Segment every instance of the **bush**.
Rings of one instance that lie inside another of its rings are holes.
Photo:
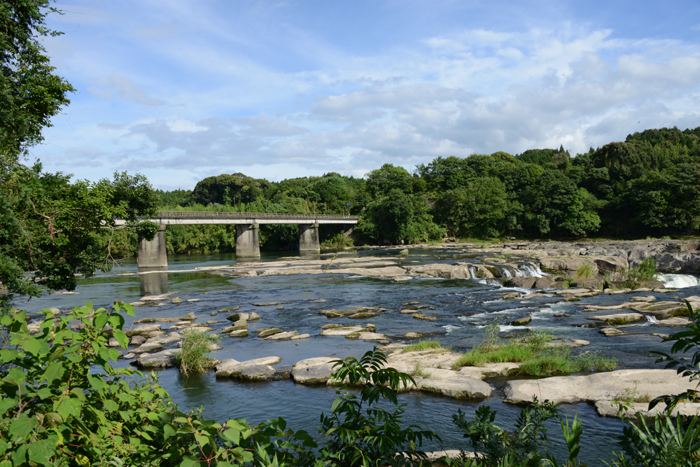
[[[210,369],[214,366],[214,361],[207,356],[212,350],[212,346],[220,340],[220,335],[211,335],[204,332],[200,332],[195,329],[189,329],[182,332],[183,339],[181,349],[176,355],[176,359],[181,373],[185,375],[203,372]]]

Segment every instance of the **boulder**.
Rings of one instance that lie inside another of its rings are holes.
[[[518,326],[522,326],[530,323],[532,319],[530,316],[526,316],[528,317],[523,317],[515,320],[511,322],[511,325]]]
[[[141,369],[155,369],[170,368],[175,366],[176,362],[175,355],[180,351],[177,349],[170,349],[155,353],[147,353],[143,354],[137,359],[130,363]]]
[[[340,326],[328,329],[324,329],[320,334],[322,336],[345,336],[349,334],[355,333],[359,333],[365,329],[364,327],[357,325],[359,326]]]
[[[235,322],[238,321],[248,321],[250,317],[250,314],[241,312],[239,313],[235,313],[230,315],[226,317],[227,320]]]
[[[275,334],[282,333],[282,329],[278,328],[264,328],[255,331],[257,334],[259,338],[265,338],[271,336]]]
[[[545,257],[540,259],[540,264],[543,269],[549,271],[557,272],[572,273],[582,266],[586,265],[590,266],[594,274],[598,274],[598,266],[593,259],[577,257]]]
[[[458,375],[450,378],[426,378],[419,381],[417,386],[420,391],[440,394],[444,396],[456,399],[482,399],[490,397],[492,391],[490,385],[481,380],[465,376]]]
[[[180,304],[184,301],[178,297],[176,297],[170,301],[172,302],[170,303],[175,304]]]
[[[455,265],[437,263],[439,264],[432,264],[416,266],[408,266],[405,268],[409,275],[420,277],[428,277],[448,279],[467,279],[471,278],[470,272],[468,267],[460,264],[453,264]]]
[[[225,308],[218,310],[218,313],[231,313],[236,311],[240,309],[242,307],[238,306],[233,307]]]
[[[531,289],[529,288],[534,288],[535,284],[536,284],[537,278],[529,277],[513,277],[504,283],[504,287],[513,287]]]
[[[648,418],[653,416],[660,415],[665,411],[666,407],[665,403],[660,403],[651,410],[648,410],[648,403],[631,402],[631,408],[626,411],[625,416],[632,417],[639,413]],[[619,417],[619,404],[613,403],[616,401],[596,401],[595,406],[597,411],[600,416],[615,417]],[[687,403],[680,403],[672,412],[672,417],[677,417],[679,414],[684,416],[691,417],[700,414],[700,403]]]
[[[504,388],[505,398],[504,402],[515,404],[530,404],[535,396],[540,400],[548,400],[556,404],[569,403],[607,401],[614,400],[626,391],[634,390],[641,394],[652,398],[668,394],[677,394],[686,390],[696,388],[696,382],[690,382],[687,378],[679,377],[675,370],[664,370],[634,369],[598,373],[582,376],[560,376],[541,379],[525,380],[516,380],[507,382]]]
[[[423,320],[428,321],[436,321],[437,318],[434,316],[428,316],[424,314],[418,313],[417,313],[412,316],[415,319]]]
[[[292,366],[292,377],[295,383],[311,385],[318,384],[324,384],[329,380],[330,376],[333,371],[333,363],[339,359],[328,357],[318,357],[299,361]]]
[[[683,317],[673,317],[671,318],[663,319],[658,321],[657,324],[663,326],[668,326],[673,327],[677,326],[682,327],[686,326],[692,322],[688,319]]]
[[[594,261],[600,274],[604,274],[607,272],[615,272],[619,270],[626,270],[630,267],[627,259],[619,256],[604,256],[594,259]]]
[[[138,355],[145,353],[153,353],[158,352],[163,350],[163,345],[156,343],[145,343],[135,349],[131,350],[131,353]]]
[[[554,288],[558,286],[556,282],[552,279],[549,277],[545,276],[543,277],[537,278],[537,279],[534,286],[535,289],[543,289]]]
[[[501,295],[501,299],[505,300],[510,299],[516,299],[520,298],[520,294],[517,292],[507,292],[502,294]]]
[[[299,335],[297,331],[290,331],[288,332],[282,332],[276,333],[270,336],[265,338],[267,340],[289,340],[294,337]]]
[[[231,332],[230,332],[229,336],[234,338],[247,337],[249,336],[249,331],[246,329],[238,329],[240,330],[235,330]]]

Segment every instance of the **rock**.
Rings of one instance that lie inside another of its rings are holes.
[[[557,317],[570,317],[570,315],[566,313],[556,313],[552,316]]]
[[[696,383],[678,376],[675,370],[639,370],[620,370],[609,372],[596,373],[584,376],[562,376],[530,380],[515,380],[507,382],[504,388],[505,398],[504,402],[515,404],[527,404],[532,402],[533,396],[537,396],[539,400],[548,400],[556,404],[586,402],[592,403],[603,400],[613,400],[625,391],[633,389],[639,393],[653,398],[659,396],[669,394],[677,394],[686,390],[696,388]]]
[[[550,277],[544,276],[546,277],[541,277],[536,280],[534,287],[536,289],[542,289],[553,288],[557,287],[557,283],[552,279]]]
[[[248,313],[244,313],[240,312],[242,313],[235,313],[230,315],[226,317],[227,320],[232,321],[245,321],[249,320],[250,316]]]
[[[250,332],[246,329],[239,329],[241,330],[236,330],[231,332],[228,336],[236,338],[243,337],[248,337],[249,333]]]
[[[267,303],[251,303],[251,305],[261,307],[277,306],[280,303],[276,302],[269,302]]]
[[[545,257],[540,259],[541,268],[547,271],[573,273],[582,266],[587,265],[591,267],[593,274],[598,274],[598,266],[593,259],[577,257]]]
[[[273,335],[279,333],[283,332],[282,329],[278,328],[263,328],[255,331],[257,334],[259,338],[265,338]]]
[[[401,336],[408,339],[412,339],[425,337],[429,334],[417,332],[409,332],[404,334]]]
[[[300,334],[292,337],[290,340],[294,341],[295,340],[299,340],[308,339],[310,338],[310,334],[306,333],[304,334]]]
[[[318,384],[325,384],[329,379],[331,374],[334,370],[333,363],[339,359],[328,357],[318,357],[299,361],[292,366],[292,377],[295,383],[311,385]]]
[[[178,297],[176,297],[170,301],[172,302],[170,303],[175,304],[180,304],[184,301]]]
[[[627,259],[619,256],[605,256],[594,259],[594,261],[600,274],[604,274],[607,272],[615,272],[619,270],[626,270],[630,267]]]
[[[176,332],[170,332],[167,336],[163,335],[150,338],[145,341],[144,344],[151,344],[153,343],[157,344],[166,345],[171,343],[178,342],[182,340],[182,336]]]
[[[515,299],[520,298],[520,294],[517,292],[509,292],[501,294],[501,299],[505,300],[510,299]]]
[[[581,301],[581,298],[579,297],[569,297],[564,300],[564,302],[574,302]]]
[[[218,310],[218,313],[231,313],[236,311],[240,309],[242,307],[238,306],[233,307],[225,308]]]
[[[352,333],[345,336],[348,339],[352,340],[357,339],[367,341],[378,341],[382,342],[387,341],[387,335],[373,332],[359,332],[357,333]]]
[[[249,314],[248,321],[252,321],[259,320],[261,319],[259,314],[255,313],[257,312],[253,312]]]
[[[133,345],[139,345],[145,342],[148,339],[144,336],[142,336],[136,335],[138,336],[133,336],[130,340],[130,344]]]
[[[319,334],[322,336],[345,336],[354,333],[358,333],[364,330],[364,327],[357,325],[359,326],[340,326],[329,329],[324,330]]]
[[[210,316],[217,316],[218,314],[219,313],[215,311],[215,312],[210,313]]]
[[[409,275],[420,277],[430,277],[446,279],[467,279],[471,278],[470,272],[468,267],[461,264],[456,264],[452,265],[448,264],[436,263],[438,264],[432,264],[416,266],[406,266],[405,268]]]
[[[176,362],[175,355],[180,351],[177,349],[170,349],[155,353],[147,353],[143,354],[131,363],[141,369],[149,369],[170,368],[175,366]]]
[[[363,312],[361,313],[356,313],[348,316],[348,318],[353,319],[368,319],[379,315],[379,313],[373,312]]]
[[[110,338],[107,345],[109,347],[119,347],[122,345],[114,338]]]
[[[632,302],[644,302],[648,303],[652,302],[656,300],[656,297],[652,295],[648,296],[639,296],[631,297],[630,300]]]
[[[436,321],[437,318],[433,316],[434,317],[430,317],[424,314],[418,313],[417,313],[413,315],[414,320],[415,319],[417,319],[429,321]]]
[[[491,387],[486,383],[478,379],[464,376],[456,376],[449,378],[426,378],[417,383],[418,389],[425,392],[436,393],[455,399],[482,399],[490,397],[491,393]]]
[[[141,335],[155,331],[161,331],[161,324],[152,324],[150,325],[140,325],[135,328],[124,331],[126,335],[130,337],[132,336]]]
[[[602,321],[612,325],[622,325],[626,324],[646,320],[645,316],[639,313],[619,313],[621,314],[603,315],[588,317],[589,320]]]
[[[529,289],[534,287],[537,280],[536,278],[528,277],[513,277],[504,283],[504,287],[511,287],[524,288]]]
[[[272,379],[276,375],[276,370],[270,366],[281,362],[282,359],[278,357],[265,357],[241,362],[231,359],[227,359],[219,363],[216,367],[216,377],[229,377],[252,381],[260,381]]]
[[[247,322],[243,321],[239,321],[230,326],[229,326],[220,331],[220,334],[224,334],[229,333],[236,331],[243,330],[247,329]]]
[[[309,303],[324,303],[328,301],[325,299],[317,299],[315,300],[310,300]]]
[[[511,322],[511,325],[518,326],[526,325],[527,324],[531,322],[532,318],[529,316],[525,317],[523,317],[515,320]]]
[[[607,337],[619,336],[628,334],[624,331],[617,328],[611,327],[604,327],[599,330],[599,332]]]
[[[650,411],[648,409],[648,403],[639,403],[631,402],[631,408],[626,411],[626,417],[634,417],[638,412],[647,418],[660,415],[665,411],[666,406],[663,402],[659,404]],[[600,416],[614,417],[618,417],[619,404],[614,404],[614,401],[596,401],[595,406],[597,411]],[[684,416],[691,417],[700,414],[700,403],[691,403],[685,402],[678,405],[671,414],[676,418],[679,414]]]
[[[185,316],[181,318],[179,318],[179,320],[186,321],[194,321],[197,319],[195,314],[193,313],[195,312],[190,312]]]
[[[185,301],[190,302],[198,302],[201,300],[199,299],[188,299]]]
[[[686,326],[692,322],[688,319],[683,317],[674,317],[660,320],[656,324],[663,326]]]
[[[400,313],[405,314],[413,314],[418,312],[418,310],[412,309],[404,309],[400,310]]]
[[[631,308],[637,311],[654,315],[658,319],[662,319],[679,316],[687,316],[689,313],[686,305],[679,302],[661,301],[660,302],[644,303],[634,303]]]
[[[288,332],[282,332],[276,333],[268,337],[266,337],[266,340],[289,340],[293,337],[297,336],[299,332],[295,331],[290,331]]]
[[[275,309],[278,310],[283,310],[284,308],[284,306],[279,306]]]

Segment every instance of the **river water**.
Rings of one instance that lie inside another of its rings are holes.
[[[318,356],[358,357],[373,347],[373,343],[336,337],[319,337],[320,327],[328,323],[359,324],[346,318],[331,320],[318,313],[319,309],[341,309],[371,306],[385,307],[390,311],[368,320],[394,342],[409,342],[401,336],[408,332],[430,333],[434,339],[458,351],[466,351],[481,342],[484,326],[499,322],[502,336],[524,331],[507,323],[524,316],[532,316],[532,321],[526,328],[550,331],[554,336],[588,340],[592,344],[573,352],[598,351],[618,359],[620,368],[658,368],[650,351],[666,351],[670,348],[651,332],[669,334],[679,330],[659,326],[651,321],[625,328],[631,335],[605,338],[596,328],[586,327],[589,322],[579,309],[586,304],[612,305],[628,301],[634,295],[656,295],[659,300],[700,294],[697,278],[667,275],[664,280],[677,286],[687,286],[671,294],[638,293],[584,298],[579,302],[566,302],[555,296],[525,300],[501,300],[501,294],[510,290],[494,280],[472,280],[415,279],[404,283],[365,277],[324,274],[317,275],[262,276],[231,279],[197,269],[236,264],[234,254],[168,257],[169,271],[147,276],[137,274],[136,261],[125,261],[111,271],[80,281],[75,294],[50,294],[28,301],[20,299],[14,304],[33,313],[49,306],[64,309],[90,302],[104,307],[116,300],[136,301],[146,292],[169,292],[171,298],[180,297],[184,303],[173,304],[166,300],[153,306],[136,307],[136,317],[175,317],[194,312],[200,321],[217,320],[212,326],[218,329],[229,325],[222,315],[211,317],[211,313],[221,308],[241,306],[240,312],[258,312],[263,319],[249,323],[250,332],[263,327],[276,327],[311,334],[311,338],[298,341],[269,342],[253,337],[241,339],[223,337],[220,343],[224,348],[210,356],[220,359],[233,358],[240,361],[275,355],[284,359],[276,368],[287,367],[300,360]],[[216,378],[213,372],[184,379],[175,368],[158,372],[160,381],[182,410],[203,406],[205,416],[221,421],[231,418],[244,418],[253,423],[282,416],[290,427],[316,433],[321,412],[329,412],[336,389],[297,385],[291,380],[251,383]],[[433,430],[442,437],[442,443],[433,443],[423,448],[470,449],[452,422],[452,415],[459,409],[471,416],[481,404],[487,404],[498,410],[497,425],[511,427],[520,409],[503,403],[501,388],[506,380],[488,380],[495,390],[491,398],[478,402],[465,402],[419,393],[402,394],[399,399],[406,407],[405,421]],[[615,438],[622,430],[618,419],[599,417],[592,406],[585,404],[560,405],[560,412],[571,419],[577,412],[584,428],[581,460],[591,465],[600,465],[616,447]],[[476,262],[488,259],[460,250],[414,250],[406,261],[415,264],[465,260]],[[437,316],[436,322],[422,321],[400,313],[401,303],[418,302],[434,309],[426,313]],[[564,446],[557,421],[549,424],[554,451],[563,459]],[[348,254],[396,257],[396,250],[382,251],[373,250]],[[531,265],[523,263],[518,273],[538,273]],[[262,261],[276,260],[285,255],[263,255]],[[252,303],[277,302],[276,306],[258,307]],[[134,318],[127,317],[127,328]],[[563,312],[569,317],[554,317]],[[310,303],[322,299],[325,303]]]

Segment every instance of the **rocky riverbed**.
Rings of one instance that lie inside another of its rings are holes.
[[[697,274],[699,262],[697,244],[671,241],[595,243],[507,243],[496,245],[452,244],[423,246],[380,248],[359,254],[352,252],[312,258],[294,258],[202,268],[208,273],[238,283],[290,276],[301,281],[364,278],[392,283],[394,288],[413,282],[424,288],[430,286],[430,280],[443,280],[456,287],[460,284],[488,288],[488,299],[474,299],[467,292],[459,310],[445,308],[449,300],[419,300],[368,305],[361,298],[356,304],[313,296],[311,288],[307,298],[275,296],[275,301],[253,300],[211,310],[206,297],[182,299],[174,294],[147,295],[135,301],[138,318],[129,324],[130,347],[122,357],[141,369],[161,369],[173,367],[184,329],[221,335],[226,340],[212,350],[236,348],[254,341],[259,355],[267,347],[268,355],[250,359],[222,358],[215,369],[217,378],[247,381],[267,381],[291,378],[297,385],[331,385],[332,362],[347,355],[327,350],[338,348],[338,339],[361,342],[368,349],[377,344],[389,354],[389,365],[413,375],[417,384],[405,389],[461,400],[481,400],[491,397],[496,389],[506,403],[521,404],[531,401],[533,396],[565,403],[583,401],[595,404],[600,415],[615,415],[610,402],[634,391],[648,397],[684,390],[696,384],[670,377],[667,370],[649,368],[616,370],[598,378],[596,374],[522,380],[517,377],[518,364],[508,363],[451,369],[461,353],[454,351],[403,351],[406,344],[429,338],[443,340],[461,331],[483,328],[497,316],[502,338],[519,337],[557,322],[598,334],[599,338],[582,339],[580,333],[572,335],[560,324],[555,327],[553,345],[578,349],[617,347],[602,342],[638,342],[658,349],[661,339],[688,322],[685,300],[700,308],[700,298],[689,290],[665,289],[663,281],[653,280],[627,287],[623,274],[651,256],[662,274]],[[316,341],[321,354],[307,358],[296,358],[280,343],[287,342],[297,346],[308,340]],[[467,350],[480,342],[473,336],[455,341],[460,350]],[[589,272],[586,278],[576,277],[583,265]],[[685,413],[698,411],[694,405],[681,408]],[[309,323],[319,323],[315,329]]]

